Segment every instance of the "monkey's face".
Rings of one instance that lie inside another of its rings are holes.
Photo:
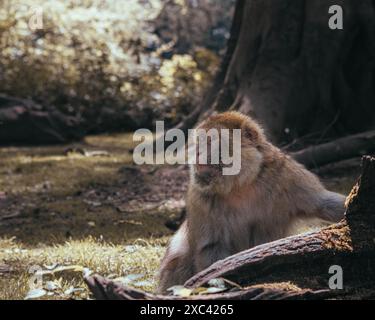
[[[258,174],[260,170],[263,158],[261,150],[261,146],[264,141],[264,137],[260,128],[249,118],[239,114],[231,112],[211,117],[200,125],[197,129],[196,150],[196,164],[191,167],[191,178],[195,184],[202,192],[211,193],[226,194],[230,192],[236,187],[240,187],[245,183],[251,184]],[[226,129],[228,135],[223,134],[222,129]]]
[[[197,183],[202,186],[208,186],[218,179],[222,176],[222,172],[221,168],[217,165],[201,164],[196,164],[194,170],[195,178]]]
[[[223,160],[223,154],[222,149],[223,140],[221,136],[221,131],[223,128],[217,126],[215,127],[208,127],[203,124],[197,128],[195,146],[195,163],[192,168],[195,182],[202,188],[208,188],[212,185],[215,185],[217,181],[221,179],[223,175],[223,170],[226,166]]]

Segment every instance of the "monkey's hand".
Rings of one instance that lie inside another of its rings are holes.
[[[219,242],[214,242],[216,243],[209,243],[200,245],[202,246],[197,245],[197,254],[195,254],[195,268],[197,272],[201,271],[210,266],[215,262],[230,256],[230,252],[223,247]]]

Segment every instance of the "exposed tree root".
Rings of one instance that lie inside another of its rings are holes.
[[[239,285],[227,292],[208,295],[196,295],[185,299],[209,300],[232,299],[256,300],[261,299],[307,299],[346,298],[367,298],[375,296],[375,246],[375,234],[375,158],[363,157],[363,172],[361,178],[348,197],[346,217],[341,222],[317,231],[290,237],[258,246],[216,262],[187,281],[184,287],[195,288],[206,285],[209,280],[217,278],[224,278]],[[144,299],[148,300],[152,299],[171,300],[181,299],[182,297],[153,295],[142,291],[130,288],[98,276],[86,278],[86,282],[96,299],[119,299],[123,300]],[[333,265],[340,265],[344,272],[344,290],[330,290],[328,284],[329,276],[329,268]]]
[[[308,168],[317,167],[330,163],[348,159],[367,153],[368,154],[375,153],[375,130],[348,136],[326,143],[310,147],[291,154],[294,159],[303,164]]]

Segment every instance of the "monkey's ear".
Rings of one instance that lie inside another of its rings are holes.
[[[250,140],[252,141],[256,141],[259,137],[259,133],[255,129],[250,127],[246,125],[244,125],[241,130],[242,130],[242,133],[245,138]]]

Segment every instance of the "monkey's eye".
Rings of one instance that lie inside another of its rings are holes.
[[[247,139],[253,141],[255,141],[258,137],[258,135],[256,131],[251,128],[247,127],[246,127],[242,129],[243,136]]]

